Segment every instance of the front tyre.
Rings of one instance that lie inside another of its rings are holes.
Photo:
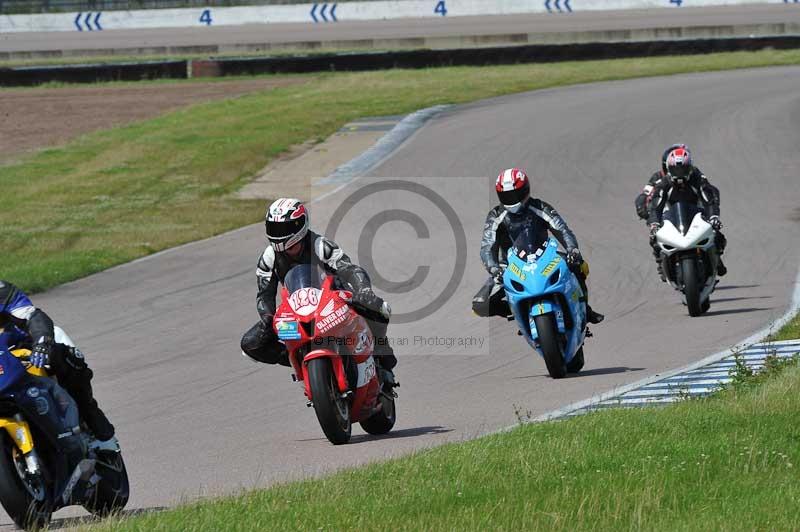
[[[349,442],[351,434],[350,407],[348,400],[342,397],[338,390],[337,382],[329,358],[317,358],[308,362],[308,375],[314,409],[320,425],[329,441],[335,445],[343,444]]]
[[[681,262],[684,289],[683,291],[690,316],[694,317],[699,316],[703,313],[702,306],[700,300],[700,281],[698,275],[696,258],[691,256],[689,257],[684,257]]]
[[[121,511],[127,504],[129,497],[129,482],[126,467],[121,453],[104,452],[98,456],[97,471],[101,477],[90,500],[84,504],[84,508],[92,514],[103,517],[115,512]]]
[[[556,379],[563,378],[567,372],[558,338],[557,329],[555,319],[552,313],[539,315],[534,317],[535,326],[538,333],[540,346],[548,372],[552,378]]]
[[[47,527],[50,521],[52,513],[49,508],[44,481],[41,477],[32,477],[26,474],[26,469],[24,457],[17,447],[8,438],[2,437],[0,441],[1,448],[0,453],[0,503],[18,527],[27,530],[35,530]]]

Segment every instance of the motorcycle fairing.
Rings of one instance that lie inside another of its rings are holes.
[[[355,391],[351,408],[351,420],[355,422],[366,418],[375,413],[373,406],[380,391],[373,357],[374,341],[366,320],[349,305],[352,293],[345,290],[334,289],[334,276],[327,275],[319,284],[319,289],[307,289],[311,305],[303,305],[302,297],[293,301],[286,286],[282,288],[281,303],[273,323],[275,331],[286,346],[296,379],[303,382],[305,394],[309,401],[313,401],[310,384],[306,376],[308,361],[320,358],[328,358],[331,363],[338,391],[343,394]],[[348,379],[348,367],[353,371],[352,379]]]
[[[669,220],[665,219],[663,224],[656,234],[656,239],[663,253],[667,255],[680,251],[695,248],[708,249],[714,245],[714,235],[712,226],[702,218],[701,213],[697,213],[684,234]]]
[[[536,253],[522,252],[512,249],[508,256],[509,265],[503,277],[504,285],[508,302],[519,328],[528,343],[542,356],[534,320],[535,316],[552,313],[555,318],[559,332],[565,335],[565,344],[563,350],[565,362],[569,362],[582,345],[585,337],[586,312],[584,294],[579,284],[558,251],[558,242],[550,237]]]

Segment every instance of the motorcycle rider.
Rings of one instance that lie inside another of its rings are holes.
[[[635,208],[638,217],[647,223],[649,215],[649,205],[652,199],[656,186],[667,176],[667,158],[670,152],[675,149],[681,147],[686,148],[684,144],[677,143],[667,148],[663,153],[661,159],[661,169],[653,173],[639,195],[635,198]]]
[[[605,317],[591,308],[588,303],[588,289],[586,285],[588,266],[581,255],[576,238],[563,219],[553,207],[540,199],[530,197],[530,182],[525,172],[518,168],[510,168],[499,174],[495,186],[500,204],[489,211],[485,223],[481,246],[481,259],[490,276],[473,298],[473,311],[478,315],[483,317],[495,315],[507,316],[511,312],[503,297],[502,276],[507,263],[507,252],[521,229],[531,226],[545,241],[548,229],[561,244],[566,252],[566,259],[571,271],[576,275],[587,300],[587,322],[595,324],[602,322]]]
[[[720,196],[719,191],[698,168],[693,165],[691,153],[686,145],[679,144],[669,147],[664,158],[664,175],[654,186],[648,208],[648,224],[650,228],[650,241],[654,256],[659,266],[659,273],[663,281],[667,281],[660,266],[660,251],[655,236],[663,222],[663,211],[666,206],[680,201],[691,203],[703,208],[703,216],[715,231],[715,242],[718,252],[717,274],[722,278],[728,271],[722,260],[727,241],[721,230],[723,225],[720,219]]]
[[[78,407],[80,415],[96,439],[91,445],[96,449],[114,451],[119,450],[114,427],[99,407],[93,395],[91,381],[93,375],[84,358],[83,354],[61,330],[55,327],[50,317],[43,311],[35,306],[24,292],[9,282],[0,280],[0,327],[20,338],[20,345],[31,349],[30,363],[37,368],[49,367],[57,378],[59,383],[74,399]]]
[[[282,198],[274,201],[268,208],[265,219],[266,233],[269,243],[259,260],[256,272],[258,291],[256,301],[260,319],[242,337],[241,348],[244,355],[258,362],[290,366],[285,345],[279,341],[273,329],[278,283],[283,283],[285,276],[292,267],[299,264],[318,264],[353,294],[351,303],[355,311],[366,319],[375,340],[374,357],[384,371],[384,380],[393,383],[394,379],[392,371],[397,361],[387,337],[387,330],[391,312],[390,305],[372,291],[370,278],[364,269],[352,263],[350,259],[336,243],[310,230],[308,213],[302,202],[292,198]]]

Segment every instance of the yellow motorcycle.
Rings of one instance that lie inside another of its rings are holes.
[[[23,529],[38,529],[48,525],[54,511],[69,505],[81,505],[94,515],[105,515],[123,508],[129,499],[129,483],[126,469],[120,450],[100,451],[91,446],[92,436],[81,422],[75,401],[45,370],[32,366],[28,360],[31,351],[13,346],[14,333],[0,329],[0,503],[16,524]]]

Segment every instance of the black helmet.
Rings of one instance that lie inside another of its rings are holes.
[[[305,207],[298,199],[288,198],[282,198],[273,202],[269,207],[266,214],[266,235],[276,252],[282,252],[299,242],[304,238],[308,230],[308,216]]]

